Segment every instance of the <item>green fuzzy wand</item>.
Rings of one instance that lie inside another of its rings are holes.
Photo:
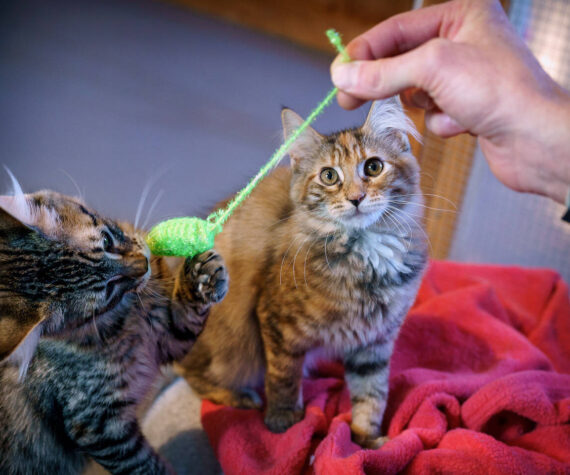
[[[262,167],[256,175],[230,202],[225,209],[218,210],[209,215],[205,220],[195,217],[185,217],[169,219],[154,226],[148,234],[146,240],[152,253],[156,255],[171,256],[191,257],[213,248],[215,236],[221,231],[224,224],[234,211],[249,195],[257,185],[267,174],[287,153],[290,147],[299,136],[333,100],[338,91],[335,86],[310,114],[307,118],[273,154],[269,161]],[[326,33],[330,42],[334,45],[345,61],[351,61],[341,41],[340,36],[335,30],[329,29]]]

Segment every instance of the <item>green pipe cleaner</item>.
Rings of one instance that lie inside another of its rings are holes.
[[[225,209],[219,209],[208,216],[205,220],[195,217],[183,217],[170,219],[160,223],[153,227],[148,234],[146,240],[152,253],[156,255],[190,257],[201,253],[213,248],[215,236],[221,231],[224,224],[236,209],[250,194],[257,185],[279,162],[287,153],[290,147],[294,142],[332,101],[338,92],[335,86],[309,115],[306,119],[274,153],[269,160],[250,181],[230,202]],[[341,55],[344,61],[351,61],[343,45],[339,34],[334,29],[329,29],[326,33],[330,41]]]

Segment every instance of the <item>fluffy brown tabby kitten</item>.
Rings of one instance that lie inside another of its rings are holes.
[[[4,336],[4,352],[13,354],[0,364],[0,474],[75,474],[81,472],[89,456],[113,473],[161,474],[172,471],[142,436],[135,409],[151,388],[163,365],[183,356],[191,347],[202,328],[211,304],[221,299],[227,290],[227,275],[220,256],[213,250],[183,262],[174,276],[160,257],[150,262],[150,254],[142,236],[130,226],[112,221],[91,210],[79,200],[48,191],[24,195],[18,189],[15,196],[0,196],[0,327]]]
[[[407,134],[416,132],[402,110],[398,99],[391,99],[374,103],[363,126],[324,136],[309,128],[291,149],[291,169],[278,169],[265,179],[229,221],[216,240],[216,246],[225,258],[232,281],[226,299],[212,310],[207,327],[184,362],[182,372],[200,396],[221,404],[249,408],[261,406],[261,399],[253,389],[264,379],[267,402],[265,421],[270,430],[281,433],[303,417],[301,382],[306,354],[320,348],[343,358],[352,401],[352,430],[354,440],[365,446],[382,445],[381,425],[388,394],[389,361],[397,334],[407,312],[414,300],[426,262],[426,247],[422,227],[422,198],[419,186],[419,167],[411,153]],[[285,139],[301,124],[302,118],[286,108],[281,112]]]

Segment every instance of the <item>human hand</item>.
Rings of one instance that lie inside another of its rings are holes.
[[[332,82],[341,90],[338,95],[339,104],[348,109],[356,108],[366,100],[383,98],[399,93],[405,104],[426,109],[426,127],[445,138],[465,131],[476,135],[492,170],[501,181],[512,189],[543,194],[563,203],[570,183],[570,95],[548,76],[513,29],[497,0],[458,0],[401,14],[382,22],[349,43],[346,50],[354,61],[344,64],[339,57],[331,65]]]

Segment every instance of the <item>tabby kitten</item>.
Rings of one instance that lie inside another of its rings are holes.
[[[354,440],[363,446],[376,447],[383,443],[381,425],[388,395],[389,362],[400,326],[415,297],[426,262],[426,246],[422,226],[422,198],[419,186],[419,167],[411,153],[407,133],[415,133],[397,98],[374,103],[363,126],[325,136],[309,128],[291,148],[291,169],[279,168],[267,177],[229,221],[216,240],[216,246],[225,257],[232,280],[226,299],[212,310],[207,326],[180,370],[200,396],[221,404],[247,408],[259,408],[262,400],[253,389],[264,380],[267,403],[265,423],[272,432],[283,432],[303,417],[301,382],[306,354],[320,348],[344,359],[346,380],[352,399],[352,431]],[[302,123],[302,118],[287,108],[282,113],[285,139]]]
[[[153,384],[161,366],[183,356],[190,348],[201,331],[211,305],[223,297],[227,289],[227,274],[221,258],[215,251],[209,251],[183,263],[174,277],[162,259],[150,260],[150,253],[141,235],[130,226],[114,222],[89,209],[79,200],[48,191],[0,198],[0,322],[7,323],[3,328],[24,327],[23,332],[15,331],[12,335],[31,333],[9,358],[0,364],[0,474],[28,474],[41,473],[76,474],[82,470],[89,456],[113,473],[159,474],[172,471],[150,446],[142,434],[136,416],[136,408]],[[25,361],[18,354],[36,333],[37,348],[24,351]],[[19,370],[28,363],[27,371]]]

